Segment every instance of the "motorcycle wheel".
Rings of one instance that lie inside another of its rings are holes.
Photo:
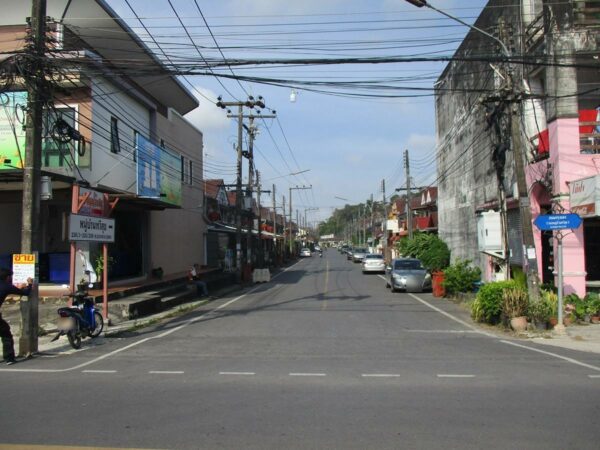
[[[90,338],[94,338],[100,335],[103,330],[104,325],[102,316],[98,311],[94,311],[94,317],[95,325],[96,325],[94,329],[90,331]]]
[[[74,349],[78,349],[81,348],[81,335],[77,332],[78,331],[74,329],[67,332],[67,336],[69,343]]]

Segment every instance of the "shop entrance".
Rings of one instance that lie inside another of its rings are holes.
[[[584,231],[585,266],[587,274],[587,281],[600,281],[600,218],[590,218],[583,221]]]

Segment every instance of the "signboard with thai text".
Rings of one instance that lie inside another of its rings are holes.
[[[85,201],[77,214],[96,217],[102,217],[106,216],[107,206],[105,203],[105,197],[103,193],[82,187],[80,187],[80,199],[87,197]]]
[[[573,181],[569,184],[570,198],[570,208],[572,212],[577,214],[582,217],[595,217],[600,215],[600,175],[589,177]]]
[[[582,221],[580,217],[576,214],[549,214],[547,215],[540,215],[535,219],[534,224],[541,230],[552,230],[575,229],[581,225]]]
[[[26,283],[28,278],[35,279],[35,267],[36,259],[35,254],[13,254],[12,257],[13,266],[12,264],[13,275],[12,280],[14,285],[20,285]]]
[[[109,243],[114,242],[115,238],[115,220],[106,218],[95,217],[71,214],[69,220],[69,241],[83,241]]]

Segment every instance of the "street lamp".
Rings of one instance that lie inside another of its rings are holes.
[[[420,8],[425,6],[445,16],[482,34],[483,34],[497,42],[501,47],[505,56],[510,58],[511,53],[504,43],[496,37],[489,33],[473,25],[467,23],[457,17],[453,16],[446,12],[435,7],[430,4],[425,0],[404,0],[415,6]]]

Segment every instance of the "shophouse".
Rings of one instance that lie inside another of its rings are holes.
[[[198,106],[198,102],[176,77],[171,76],[161,62],[103,0],[54,0],[47,4],[48,45],[44,61],[47,75],[42,150],[42,173],[53,194],[42,197],[41,206],[39,257],[41,282],[66,283],[72,268],[79,280],[84,270],[97,264],[101,245],[93,241],[76,241],[72,247],[69,238],[69,217],[73,211],[81,215],[109,217],[115,221],[114,243],[109,244],[109,277],[112,281],[144,277],[152,273],[174,274],[185,272],[192,263],[204,263],[206,226],[202,212],[203,197],[202,166],[203,135],[182,116]],[[26,20],[31,14],[31,3],[14,0],[3,11],[0,21],[0,49],[4,57],[0,89],[2,98],[0,174],[0,212],[4,219],[0,225],[0,257],[2,265],[10,265],[10,255],[20,251],[22,197],[22,172],[25,140],[21,125],[23,108],[27,102],[25,87],[28,74],[22,70],[28,54],[25,46],[27,34]]]
[[[543,283],[554,283],[557,273],[554,258],[557,247],[556,234],[533,229],[535,247],[524,253],[514,157],[514,148],[521,149],[528,196],[521,199],[521,205],[529,205],[533,218],[546,213],[582,212],[581,206],[597,201],[596,181],[600,170],[600,152],[597,111],[600,104],[598,69],[598,29],[597,2],[562,0],[526,0],[520,1],[490,0],[474,24],[480,31],[472,28],[436,83],[436,94],[439,234],[450,246],[453,258],[471,259],[480,266],[488,280],[510,269],[522,268],[526,264],[536,264]],[[566,233],[563,238],[565,291],[582,295],[600,281],[598,250],[600,223],[597,209],[587,209],[583,226]],[[580,194],[585,183],[587,192],[594,191],[585,201]]]

